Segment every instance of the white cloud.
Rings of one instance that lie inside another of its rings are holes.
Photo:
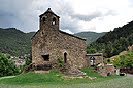
[[[65,32],[66,32],[70,34],[74,34],[68,29],[64,30],[61,30]]]
[[[69,33],[74,33],[84,31],[85,31],[106,32],[112,30],[114,29],[112,28],[120,27],[124,25],[128,22],[132,20],[133,20],[133,12],[132,14],[133,8],[133,1],[131,0],[20,0],[0,0],[0,27],[15,27],[23,31],[28,32],[33,31],[37,31],[39,27],[39,15],[43,13],[48,7],[51,7],[54,12],[58,15],[60,16],[60,26],[61,30],[63,30]]]
[[[92,0],[94,1],[90,0],[84,1],[85,0],[80,1],[82,0],[74,0],[74,6],[76,13],[85,14],[91,13],[95,11],[98,11],[102,13],[103,14],[99,17],[96,17],[90,21],[82,21],[80,20],[79,22],[82,27],[84,31],[90,31],[88,30],[99,32],[106,32],[110,30],[113,30],[113,28],[118,27],[120,27],[126,24],[130,21],[133,20],[133,14],[131,12],[133,9],[130,5],[132,4],[127,0]],[[79,9],[78,7],[81,5],[81,6]],[[77,1],[77,5],[76,3]]]

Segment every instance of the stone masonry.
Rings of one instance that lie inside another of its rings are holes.
[[[87,66],[88,65],[87,60],[87,56],[86,58],[87,53],[86,50],[87,46],[86,43],[86,39],[83,39],[78,37],[64,32],[60,30],[59,29],[59,19],[60,17],[54,13],[51,9],[52,8],[48,8],[47,11],[40,15],[40,28],[32,38],[32,62],[34,65],[35,70],[45,70],[54,69],[58,68],[58,59],[63,59],[64,62],[67,66],[68,64],[70,68],[80,69]]]
[[[115,72],[115,69],[113,65],[111,64],[107,64],[101,63],[97,65],[97,70],[96,70],[99,74],[103,76],[107,76],[114,75],[115,74],[114,70]]]

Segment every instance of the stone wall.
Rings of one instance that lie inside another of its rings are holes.
[[[115,71],[115,69],[113,65],[111,64],[106,64],[102,63],[98,65],[96,70],[97,70],[98,73],[103,76],[108,76],[116,74],[114,73]]]
[[[86,41],[70,35],[60,31],[55,31],[53,30],[46,33],[45,31],[41,37],[41,29],[32,40],[32,63],[39,64],[53,64],[53,65],[55,68],[56,62],[57,64],[57,59],[62,58],[64,58],[64,53],[67,53],[67,63],[69,63],[69,65],[79,69],[83,67],[87,66],[86,55],[87,54],[86,51]],[[49,56],[49,61],[44,61],[42,55],[46,55],[47,53]]]
[[[36,67],[41,67],[36,65],[48,66],[44,64],[47,64],[52,65],[52,68],[57,68],[59,63],[58,61],[59,59],[63,59],[64,63],[67,66],[71,68],[79,69],[87,66],[86,55],[87,54],[86,49],[87,48],[86,41],[85,39],[82,39],[73,35],[63,32],[59,30],[59,16],[56,15],[51,9],[52,8],[48,8],[48,10],[41,15],[40,16],[40,28],[38,32],[33,36],[32,41],[32,62],[35,66]],[[46,59],[47,57],[47,61]]]

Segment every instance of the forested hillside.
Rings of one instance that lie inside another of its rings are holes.
[[[115,28],[114,30],[109,32],[105,34],[106,33],[101,33],[87,32],[83,32],[75,34],[75,35],[80,37],[85,38],[89,41],[88,43],[91,43],[89,47],[87,48],[87,52],[90,53],[101,52],[103,53],[105,57],[110,57],[114,55],[116,55],[123,51],[123,50],[127,50],[127,48],[128,46],[133,44],[133,20],[126,25],[123,25],[125,26],[119,28]],[[0,52],[4,53],[8,53],[12,55],[16,55],[18,56],[26,54],[30,54],[31,52],[31,38],[34,34],[36,32],[26,33],[25,33],[21,31],[14,28],[12,28],[4,29],[0,28]],[[90,42],[94,41],[93,43]]]
[[[82,38],[86,38],[87,40],[87,44],[89,44],[97,40],[98,38],[103,36],[104,34],[105,36],[105,32],[101,33],[91,32],[81,32],[79,33],[73,34]]]
[[[12,28],[4,29],[0,28],[0,52],[5,53],[7,53],[13,55],[18,56],[26,54],[30,54],[31,52],[30,53],[31,49],[31,37],[33,36],[34,32],[29,33],[25,33],[21,31],[14,28]]]
[[[106,57],[110,57],[114,55],[116,55],[125,50],[127,50],[128,46],[132,45],[133,43],[133,21],[129,22],[128,24],[123,26],[124,27],[115,28],[114,30],[107,33],[103,36],[97,39],[96,42],[94,42],[89,46],[87,50],[88,50],[88,53],[100,52],[104,53],[105,58]]]
[[[13,55],[18,56],[26,54],[30,54],[31,52],[31,38],[35,33],[36,32],[25,33],[19,30],[14,28],[10,28],[4,29],[0,28],[0,52],[5,53],[7,53]],[[101,36],[102,36],[106,33],[102,33],[88,32],[80,32],[82,33],[73,34],[80,37],[88,39],[87,40],[88,44],[94,41]]]

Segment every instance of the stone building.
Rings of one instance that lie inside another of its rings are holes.
[[[103,54],[101,53],[95,53],[93,54],[87,54],[88,59],[87,60],[89,65],[94,66],[99,65],[97,64],[103,63]]]
[[[92,54],[87,54],[88,59],[87,57],[88,65],[96,67],[95,68],[96,72],[103,76],[115,75],[114,74],[115,69],[114,66],[111,64],[105,64],[103,61],[103,54],[101,53],[96,53]]]
[[[38,31],[36,33],[32,38],[32,62],[34,65],[35,70],[47,70],[51,69],[58,68],[58,63],[60,63],[59,60],[61,60],[64,62],[60,62],[65,64],[65,66],[76,69],[80,69],[87,66],[87,61],[86,57],[87,53],[86,50],[87,46],[86,43],[86,39],[83,39],[73,35],[67,33],[60,30],[59,25],[60,21],[59,20],[60,17],[54,13],[51,9],[52,8],[48,8],[44,13],[39,16],[40,18],[40,27]]]

